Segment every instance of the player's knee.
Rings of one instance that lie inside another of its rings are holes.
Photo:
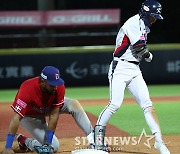
[[[114,113],[121,107],[118,105],[112,104],[110,103],[107,108],[111,111],[110,112]]]
[[[83,109],[79,101],[77,100],[71,100],[72,111],[73,110],[79,111],[83,111]]]
[[[155,113],[155,110],[153,106],[149,106],[147,107],[143,110],[144,112],[144,114],[149,113]]]
[[[150,99],[147,100],[143,103],[142,103],[141,107],[145,114],[147,111],[153,110],[151,109],[153,108],[152,103]]]

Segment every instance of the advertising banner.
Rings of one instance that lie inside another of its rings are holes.
[[[0,14],[0,28],[10,28],[25,27],[23,28],[30,27],[37,27],[41,26],[48,27],[57,26],[55,27],[68,26],[72,27],[75,26],[107,26],[118,25],[120,22],[120,9],[99,9],[95,10],[78,10],[58,11],[1,11]]]
[[[0,29],[1,27],[5,28],[9,28],[24,27],[35,27],[44,26],[45,23],[44,18],[44,13],[39,11],[6,11],[4,12],[0,12]]]
[[[8,55],[0,56],[0,82],[1,88],[15,88],[19,87],[22,82],[27,79],[39,75],[44,66],[51,65],[59,68],[61,73],[61,77],[65,80],[65,85],[69,87],[76,86],[108,86],[108,80],[107,75],[110,63],[112,59],[112,52],[101,52],[92,53],[84,53],[50,54],[28,55]],[[144,78],[147,84],[171,84],[180,83],[180,58],[179,60],[180,50],[172,50],[170,51],[152,51],[154,57],[153,62],[149,63],[142,61],[140,65],[142,72]]]
[[[72,54],[56,54],[34,55],[26,55],[0,56],[1,59],[0,64],[0,80],[1,88],[15,88],[19,86],[21,82],[25,80],[26,79],[39,75],[44,66],[51,65],[52,65],[60,69],[61,76],[65,81],[66,86],[84,86],[91,85],[89,86],[98,85],[105,85],[108,83],[107,80],[107,73],[109,64],[111,59],[109,54],[100,53],[96,54],[86,53],[79,54],[75,53],[70,53]]]
[[[80,10],[62,11],[49,11],[46,16],[47,18],[47,25],[50,26],[83,26],[90,26],[94,25],[96,26],[100,25],[101,26],[114,25],[118,25],[120,22],[120,10],[118,9],[105,9],[103,10]]]

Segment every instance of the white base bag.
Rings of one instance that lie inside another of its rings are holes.
[[[109,153],[101,150],[93,149],[82,149],[78,150],[75,150],[70,153],[72,154],[109,154]]]

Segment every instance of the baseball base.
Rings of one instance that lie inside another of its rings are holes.
[[[78,150],[75,150],[70,153],[72,154],[109,154],[109,153],[101,150],[91,149],[82,149]]]

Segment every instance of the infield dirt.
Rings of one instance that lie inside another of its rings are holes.
[[[81,138],[85,137],[83,132],[82,131],[77,125],[71,115],[63,115],[60,115],[55,135],[59,138],[60,144],[60,149],[58,153],[66,154],[70,154],[74,149],[88,148],[86,144],[85,145],[81,142],[80,146],[75,139],[76,137],[80,137]],[[112,145],[111,144],[112,152],[110,153],[119,154],[154,154],[159,152],[153,147],[154,142],[154,138],[150,142],[150,148],[145,145],[144,143],[146,142],[147,138],[143,137],[141,142],[139,144],[135,145],[130,144],[126,145],[119,144],[119,143]],[[0,154],[4,148],[6,136],[8,129],[10,120],[13,115],[13,113],[10,107],[11,103],[0,103]],[[171,154],[180,154],[180,135],[164,135],[163,138],[168,147],[171,152]],[[114,138],[115,137],[131,137],[128,133],[108,124],[107,127],[106,136]],[[99,101],[91,100],[82,100],[80,101],[82,105],[83,106],[94,105],[98,105],[102,102],[106,102],[106,105],[108,100],[97,100]],[[94,127],[96,122],[98,118],[89,113],[87,113],[89,118],[92,123]],[[17,132],[23,134],[29,137],[31,137],[31,135],[22,128],[20,126]],[[19,150],[16,140],[13,145],[13,150],[14,148],[15,153],[23,153],[25,152]],[[131,100],[126,100],[127,103],[132,103],[134,102],[130,99]],[[179,101],[180,97],[175,97],[174,99]],[[166,96],[165,100],[168,101]],[[172,98],[168,98],[171,100],[172,102]],[[164,99],[160,100],[158,101],[163,101]],[[30,153],[34,153],[32,152],[27,152]],[[152,99],[156,99],[158,98],[154,98]]]

